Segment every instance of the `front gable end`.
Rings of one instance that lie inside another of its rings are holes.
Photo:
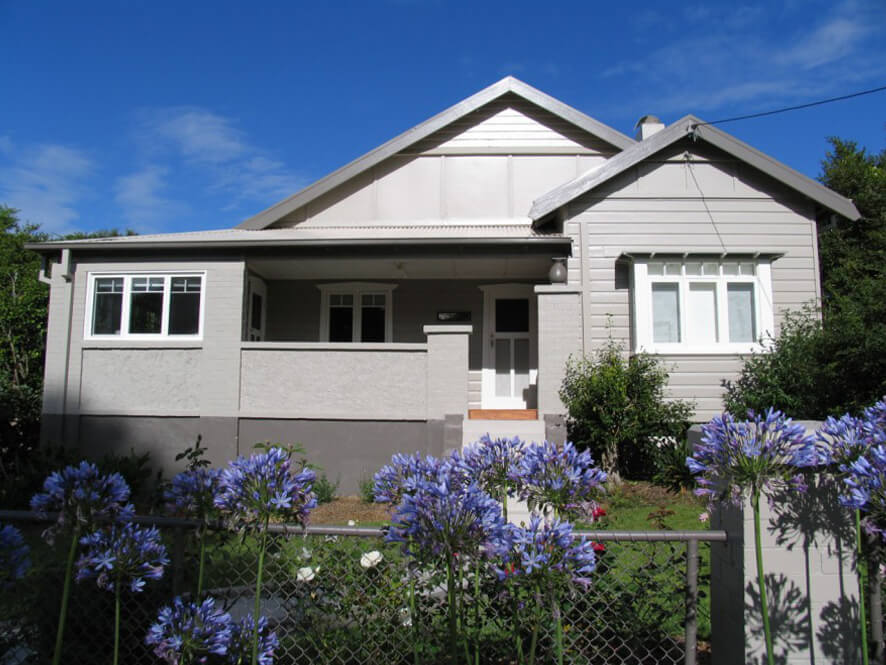
[[[361,226],[483,224],[495,221],[528,223],[527,214],[534,198],[604,161],[633,142],[629,138],[513,79],[505,79],[380,147],[239,226],[243,228],[352,228]]]

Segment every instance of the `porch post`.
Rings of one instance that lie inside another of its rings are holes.
[[[423,331],[427,337],[427,412],[430,448],[438,454],[461,448],[463,421],[467,414],[468,398],[468,378],[469,336],[472,331],[472,325],[425,325]]]
[[[565,374],[566,362],[570,356],[582,353],[582,320],[581,285],[555,284],[534,286],[538,302],[538,356],[537,403],[540,417],[544,419],[546,439],[550,441],[561,442],[566,438],[565,421],[566,410],[559,396],[559,390]]]

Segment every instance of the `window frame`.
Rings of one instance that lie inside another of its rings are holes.
[[[319,341],[326,343],[349,344],[368,344],[391,343],[393,339],[392,331],[393,311],[393,303],[392,294],[397,285],[386,283],[356,282],[322,284],[317,287],[321,292],[321,303]],[[354,341],[362,336],[362,295],[385,295],[385,337],[384,342],[370,342]],[[352,342],[330,342],[329,338],[330,302],[330,295],[351,295],[353,299]]]
[[[763,351],[767,347],[759,342],[772,336],[774,331],[773,301],[771,279],[771,259],[757,256],[730,256],[718,257],[698,255],[654,256],[633,259],[631,289],[633,304],[634,334],[634,351],[656,354],[744,354]],[[689,311],[687,305],[688,294],[692,283],[715,284],[718,342],[695,345],[687,341]],[[656,283],[677,283],[680,342],[670,343],[654,342],[652,286]],[[729,342],[728,284],[752,284],[755,328],[753,342]],[[717,275],[687,275],[686,263],[718,264]],[[655,263],[680,264],[680,275],[651,275],[647,267]],[[753,263],[754,275],[724,274],[724,264]]]
[[[84,319],[84,340],[172,341],[199,341],[203,339],[206,291],[206,271],[138,271],[88,272],[85,314]],[[163,300],[163,308],[160,333],[129,333],[132,290],[132,280],[139,278],[159,278],[164,279]],[[200,294],[198,318],[198,330],[196,334],[169,334],[169,325],[171,301],[171,279],[179,277],[196,277],[200,279]],[[93,334],[96,279],[123,279],[122,303],[120,313],[120,332],[116,334]]]

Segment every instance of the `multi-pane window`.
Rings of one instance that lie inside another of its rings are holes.
[[[347,284],[332,284],[319,286],[324,296],[321,314],[321,341],[344,342],[382,343],[391,341],[391,298],[394,285],[382,284],[351,283]]]
[[[203,275],[183,275],[137,274],[108,276],[92,275],[89,284],[89,317],[87,321],[86,337],[101,337],[108,336],[153,338],[167,336],[199,336],[201,332],[201,313],[203,289]]]
[[[760,338],[772,332],[772,306],[769,262],[760,260],[690,258],[683,260],[636,260],[634,266],[634,312],[637,349],[655,352],[743,352],[751,350]]]

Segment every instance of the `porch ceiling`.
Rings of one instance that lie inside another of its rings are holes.
[[[267,280],[296,279],[487,279],[513,278],[546,280],[551,264],[551,257],[542,255],[525,256],[442,258],[415,257],[375,258],[368,259],[339,257],[321,258],[290,258],[268,257],[251,258],[247,260],[247,267]]]

